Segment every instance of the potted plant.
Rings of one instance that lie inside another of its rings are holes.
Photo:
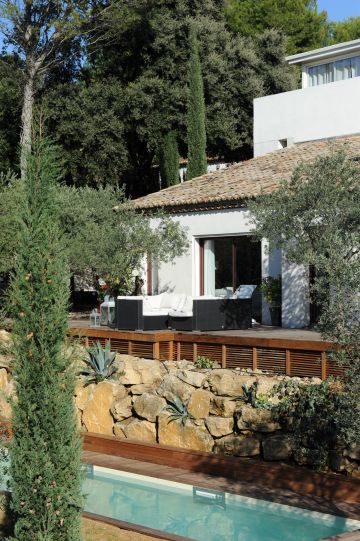
[[[261,283],[259,288],[264,298],[267,302],[269,306],[270,314],[271,318],[271,322],[273,326],[281,326],[281,293],[282,289],[281,276],[279,275],[276,277],[268,276],[264,278]]]

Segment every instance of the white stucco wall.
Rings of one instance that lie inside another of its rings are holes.
[[[356,106],[360,92],[360,77],[355,78],[260,98],[254,100],[254,156],[259,156],[280,148],[280,140],[288,139],[294,143],[360,133],[360,108]]]
[[[245,209],[224,210],[183,214],[172,217],[188,230],[187,231],[190,246],[187,254],[176,258],[170,263],[160,263],[158,268],[153,270],[153,284],[157,286],[157,292],[168,291],[196,296],[200,295],[199,248],[199,239],[208,237],[221,236],[232,236],[251,233],[252,228],[249,211]],[[300,315],[308,313],[307,297],[303,295],[295,296],[292,280],[303,280],[303,269],[293,266],[290,273],[286,273],[286,280],[283,286],[283,294],[286,301],[286,309],[283,315],[283,326],[292,327],[304,327],[308,321],[305,316],[303,319]],[[276,276],[282,273],[282,259],[280,250],[269,253],[267,242],[262,241],[262,276],[270,275]],[[263,323],[270,324],[270,315],[266,303],[263,304]]]

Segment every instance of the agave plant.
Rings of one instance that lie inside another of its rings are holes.
[[[116,354],[115,352],[111,352],[110,347],[111,347],[109,339],[106,344],[104,349],[99,341],[92,347],[87,349],[89,356],[85,361],[89,368],[82,371],[84,375],[88,376],[87,385],[91,383],[98,383],[107,379],[110,379],[117,371],[117,369],[114,365]]]
[[[175,397],[171,404],[165,409],[171,413],[168,419],[168,423],[179,420],[184,427],[188,421],[195,418],[189,413],[187,408],[185,404],[181,400],[179,397]]]

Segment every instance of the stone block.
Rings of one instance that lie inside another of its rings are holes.
[[[181,370],[177,371],[176,376],[182,381],[188,384],[198,388],[202,387],[207,377],[207,374],[194,370]]]
[[[207,417],[209,414],[211,393],[205,390],[201,389],[196,389],[192,394],[189,401],[188,406],[188,412],[196,419],[201,419]]]
[[[270,461],[277,461],[286,460],[290,459],[293,453],[293,448],[294,446],[292,438],[290,436],[282,434],[276,434],[278,435],[271,436],[262,441],[262,445],[263,455],[265,460]]]
[[[132,399],[130,396],[126,396],[126,397],[119,400],[114,401],[111,408],[111,412],[115,420],[118,421],[128,418],[132,416]]]
[[[239,430],[250,430],[256,432],[261,432],[268,433],[276,431],[282,427],[278,423],[274,421],[271,411],[269,410],[259,408],[255,408],[245,403],[241,409],[237,423]]]
[[[163,410],[166,405],[165,399],[157,395],[145,393],[135,398],[133,407],[138,416],[152,422],[155,422],[158,415]]]
[[[201,426],[196,426],[190,420],[183,426],[180,421],[169,421],[169,414],[164,412],[160,414],[158,424],[158,439],[160,444],[183,448],[207,452],[211,452],[213,447],[213,440],[203,423]]]
[[[215,441],[215,445],[214,452],[217,454],[221,454],[235,456],[240,456],[247,457],[256,456],[260,454],[260,442],[257,438],[253,437],[249,437],[241,435],[230,435],[219,439]]]
[[[232,417],[236,411],[237,405],[236,401],[229,398],[213,396],[211,400],[210,409],[210,413],[213,415],[225,417]]]
[[[192,386],[182,381],[173,374],[167,374],[163,379],[160,386],[158,387],[157,392],[160,396],[164,397],[168,402],[174,402],[178,396],[183,403],[188,402],[192,393],[193,393],[194,389]]]
[[[113,435],[113,419],[110,410],[117,388],[116,384],[105,381],[95,385],[90,385],[91,389],[88,391],[91,393],[83,411],[82,421],[87,431],[107,435]]]
[[[137,419],[133,419],[130,423],[123,427],[122,429],[126,437],[127,438],[132,440],[145,442],[152,443],[156,443],[156,427],[154,423]]]
[[[119,371],[124,371],[124,375],[120,376],[119,381],[125,385],[132,385],[145,384],[158,385],[166,373],[166,369],[160,361],[155,360],[138,358],[127,355],[117,355],[117,365]]]
[[[221,417],[211,416],[205,419],[205,423],[211,435],[216,438],[224,436],[232,433],[234,428],[234,418],[232,417],[225,418]]]
[[[256,377],[249,375],[236,375],[233,371],[225,369],[217,369],[212,371],[208,379],[211,390],[217,395],[234,397],[243,395],[243,385],[251,386],[256,381]]]

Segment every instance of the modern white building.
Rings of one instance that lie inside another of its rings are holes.
[[[297,90],[259,98],[254,100],[254,156],[260,156],[264,154],[296,143],[347,136],[360,132],[360,109],[357,105],[360,92],[360,39],[335,45],[291,56],[286,59],[290,65],[297,65],[301,67],[302,73],[302,88]]]
[[[360,94],[360,40],[349,42],[292,56],[287,59],[291,65],[300,65],[302,69],[302,89],[256,99],[254,103],[254,155],[253,159],[146,196],[134,201],[135,207],[150,212],[161,208],[172,214],[173,218],[187,229],[190,247],[189,252],[171,263],[158,265],[154,263],[148,268],[146,285],[148,293],[167,291],[197,296],[206,295],[222,296],[242,284],[259,284],[264,276],[282,276],[282,326],[292,328],[301,328],[310,324],[309,269],[290,264],[279,251],[268,254],[266,239],[255,243],[250,213],[246,207],[246,198],[257,196],[261,191],[270,192],[276,189],[281,179],[290,177],[295,166],[301,162],[311,162],[319,155],[329,152],[328,140],[336,138],[346,143],[349,154],[360,156],[360,109],[357,105]],[[264,301],[257,316],[265,324],[270,323],[269,310]]]

